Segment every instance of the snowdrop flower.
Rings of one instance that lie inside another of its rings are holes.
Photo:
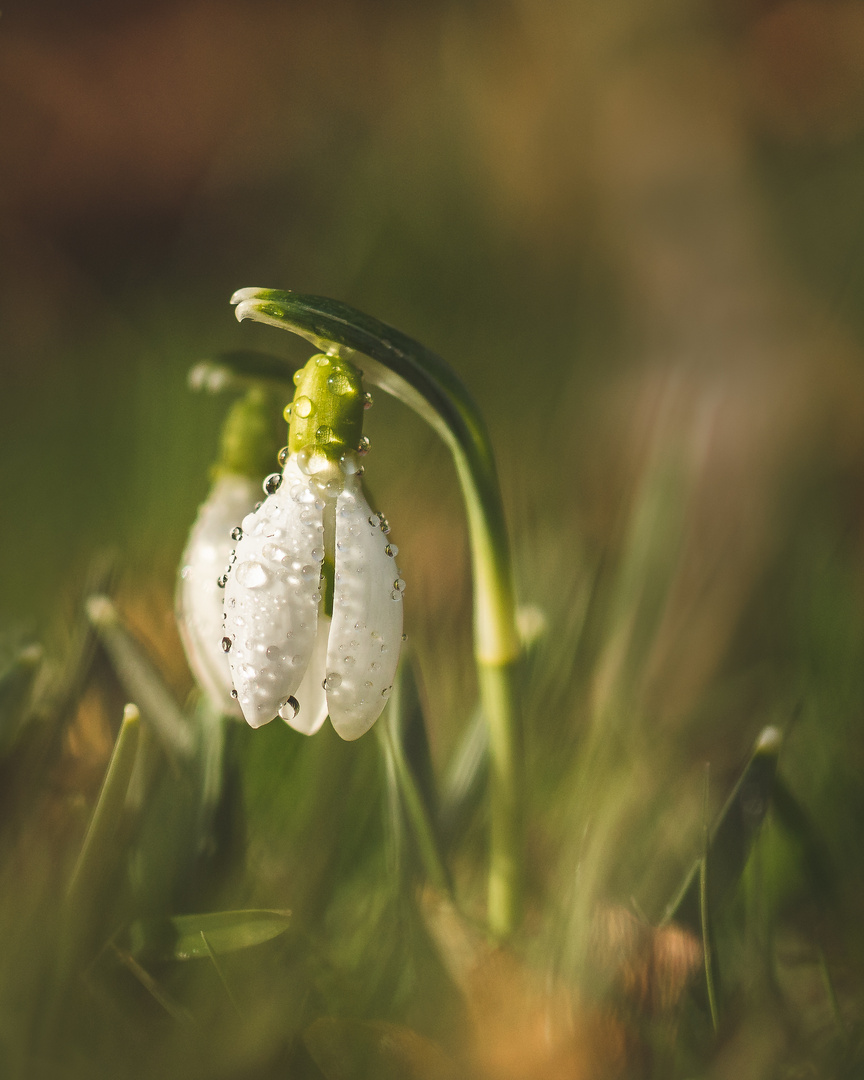
[[[402,641],[402,582],[395,561],[397,550],[389,541],[387,521],[371,509],[362,486],[360,460],[370,445],[362,433],[363,410],[372,400],[364,393],[359,370],[345,360],[324,354],[313,357],[295,377],[297,392],[285,415],[290,418],[289,444],[279,457],[284,469],[263,481],[267,497],[258,509],[244,518],[224,591],[224,638],[236,698],[248,723],[256,728],[279,716],[298,731],[312,735],[329,715],[336,732],[346,740],[356,739],[369,729],[385,706],[395,673]]]
[[[182,557],[176,595],[177,623],[190,667],[200,686],[223,713],[240,717],[242,712],[231,693],[232,683],[228,659],[223,646],[224,593],[219,583],[235,545],[232,531],[260,498],[260,476],[274,451],[270,427],[270,401],[259,391],[253,390],[232,406],[223,429],[220,459],[214,470],[215,478],[210,493],[200,508]]]

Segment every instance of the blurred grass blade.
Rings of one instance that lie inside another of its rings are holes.
[[[464,1075],[440,1045],[406,1027],[390,1023],[330,1018],[322,1018],[315,1021],[303,1034],[303,1040],[312,1058],[326,1080],[457,1080]]]
[[[18,650],[0,675],[0,756],[5,755],[12,747],[25,723],[28,704],[33,686],[44,656],[44,650],[40,644],[33,643]]]
[[[449,893],[451,889],[450,879],[442,858],[439,841],[435,828],[435,799],[428,742],[417,685],[410,661],[406,658],[399,664],[384,724],[379,725],[379,737],[386,742],[385,753],[389,773],[395,779],[403,807],[428,880],[439,890]]]
[[[247,909],[242,910],[175,916],[168,919],[135,922],[130,929],[131,951],[134,956],[144,955],[154,961],[199,959],[237,951],[268,942],[282,934],[290,927],[291,912],[284,910]]]
[[[481,709],[477,707],[447,768],[442,784],[439,815],[439,826],[445,850],[451,848],[464,833],[483,800],[489,777],[489,733]]]
[[[105,778],[70,882],[67,898],[71,907],[87,901],[96,889],[97,883],[105,878],[108,872],[107,860],[123,814],[124,804],[137,753],[141,714],[135,705],[130,704],[125,707],[122,722]]]
[[[160,673],[141,645],[124,624],[116,607],[107,596],[90,596],[86,604],[87,614],[98,635],[127,694],[137,702],[144,720],[155,730],[171,761],[186,761],[195,754],[197,741],[195,729],[183,713]]]
[[[703,857],[696,860],[678,894],[668,907],[663,921],[674,920],[698,934],[702,932],[702,904],[707,902],[709,914],[713,916],[735,888],[745,867],[753,841],[763,821],[771,802],[778,757],[782,741],[779,730],[774,727],[765,727],[757,740],[750,759],[715,823],[707,846],[708,878],[702,898],[700,885]]]

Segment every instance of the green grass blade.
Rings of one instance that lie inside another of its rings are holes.
[[[130,929],[131,953],[136,956],[145,956],[152,961],[204,959],[249,948],[272,940],[287,931],[291,922],[291,912],[284,910],[250,909],[175,916],[164,920],[137,921]]]
[[[735,888],[745,867],[752,843],[764,819],[771,801],[778,757],[782,740],[779,731],[772,726],[762,731],[746,766],[712,829],[707,848],[707,856],[710,872],[705,890],[709,911],[714,914]],[[668,906],[664,921],[673,920],[700,934],[702,926],[702,902],[700,883],[703,858],[699,857],[693,865],[676,897]]]

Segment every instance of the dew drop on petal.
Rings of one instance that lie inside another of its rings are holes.
[[[294,414],[301,418],[308,418],[314,410],[314,404],[307,396],[302,396],[294,402],[293,409]]]
[[[381,696],[387,698],[391,694],[392,690],[392,685],[382,689]]]
[[[321,367],[326,367],[330,365],[330,359],[327,355],[321,354],[316,357],[315,360],[316,366]]]
[[[265,494],[272,495],[278,490],[282,483],[282,474],[278,473],[272,473],[265,478],[262,485]]]
[[[368,523],[373,527],[378,528],[380,523],[377,515],[373,514],[368,517]]]
[[[289,696],[285,701],[280,704],[278,711],[278,716],[285,721],[289,722],[297,716],[300,710],[300,705],[295,697]]]
[[[283,411],[283,417],[286,422],[290,423],[291,419],[292,409],[292,405],[290,404],[286,405]]]
[[[226,635],[222,640],[221,644],[223,652],[228,653],[232,646],[232,639]]]
[[[236,689],[232,689],[230,693],[231,697],[236,700],[238,697],[238,693]]]
[[[217,580],[217,586],[220,588],[225,588],[227,581],[227,574],[222,574]]]
[[[333,436],[333,431],[332,427],[326,424],[323,424],[318,427],[315,432],[315,438],[318,443],[326,444],[330,442]]]
[[[368,410],[372,407],[373,403],[373,397],[371,393],[367,391],[363,396],[363,407]]]
[[[293,377],[293,381],[295,385],[299,385],[302,377],[302,368],[295,371]]]
[[[253,560],[249,560],[238,564],[235,571],[237,580],[239,584],[247,588],[259,588],[267,583],[270,578],[270,574],[262,564]]]
[[[366,435],[360,437],[357,447],[357,452],[362,456],[366,455],[369,451],[371,446],[371,441]]]
[[[389,543],[385,548],[385,554],[391,557],[395,557],[398,553],[398,547]]]
[[[330,672],[324,678],[322,685],[326,692],[338,689],[342,682],[342,676],[335,672]]]
[[[283,654],[277,645],[271,645],[266,648],[265,655],[269,661],[275,661],[283,659]]]
[[[231,531],[230,536],[232,540],[237,541],[241,540],[243,536],[243,531],[242,527],[238,525]]]
[[[289,448],[285,445],[279,452],[277,460],[280,466],[284,467],[287,461],[288,457],[290,453]],[[290,410],[290,405],[286,408]]]

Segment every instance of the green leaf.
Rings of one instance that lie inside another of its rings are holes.
[[[285,910],[247,909],[233,911],[175,916],[165,920],[138,921],[130,929],[131,951],[134,956],[145,955],[152,961],[169,960],[209,959],[212,953],[217,955],[234,952],[265,943],[284,933],[290,925],[291,913]]]

